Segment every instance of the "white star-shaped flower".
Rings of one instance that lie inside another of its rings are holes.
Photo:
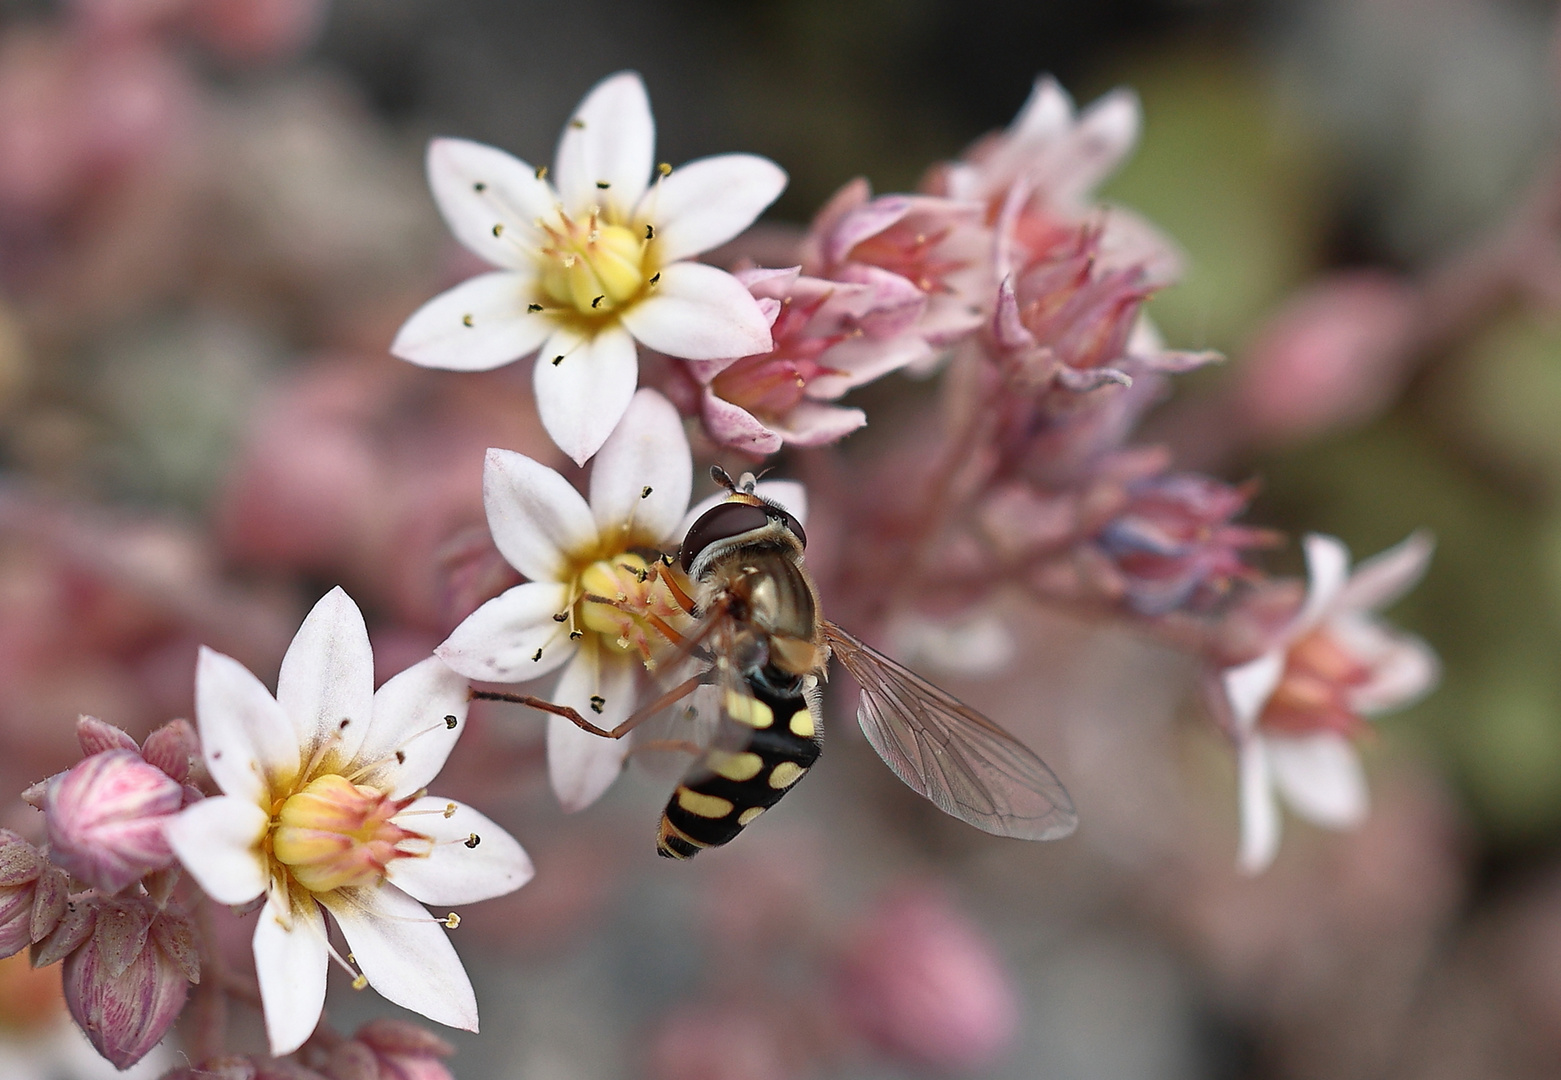
[[[1406,593],[1425,572],[1433,548],[1429,537],[1419,533],[1362,564],[1350,575],[1348,549],[1334,537],[1312,534],[1304,539],[1310,586],[1302,609],[1261,657],[1221,672],[1220,681],[1233,721],[1238,745],[1242,831],[1240,867],[1257,874],[1271,864],[1279,845],[1280,821],[1276,792],[1300,816],[1325,827],[1341,829],[1357,826],[1367,813],[1368,799],[1364,773],[1351,737],[1364,727],[1364,717],[1409,705],[1434,687],[1440,670],[1435,653],[1421,639],[1386,626],[1375,612]]]
[[[495,448],[488,451],[484,476],[485,505],[493,541],[509,563],[528,578],[473,612],[436,651],[436,655],[469,679],[521,684],[564,669],[548,699],[574,709],[601,729],[610,730],[632,715],[645,665],[688,623],[688,615],[654,571],[654,553],[674,550],[691,521],[687,509],[692,487],[692,456],[677,410],[656,391],[640,390],[593,464],[588,501],[559,473],[523,455]],[[597,737],[557,715],[550,716],[547,736],[550,779],[564,809],[577,811],[593,803],[620,773],[628,742]],[[759,493],[795,508],[802,501],[800,485],[774,481]]]
[[[425,786],[439,772],[466,722],[467,681],[431,657],[373,689],[373,660],[364,620],[354,602],[338,587],[321,600],[305,620],[283,659],[275,698],[241,663],[208,649],[201,650],[196,679],[197,721],[207,770],[223,794],[188,806],[167,828],[171,847],[204,890],[220,903],[239,905],[267,896],[252,940],[271,1053],[288,1054],[307,1041],[322,1014],[331,949],[321,907],[332,914],[363,977],[387,999],[444,1024],[476,1031],[478,1017],[473,989],[443,927],[419,902],[444,906],[484,900],[513,891],[532,877],[532,863],[518,843],[492,821],[463,804],[425,795]]]
[[[426,303],[402,327],[391,348],[395,355],[425,366],[469,371],[490,369],[541,350],[533,375],[540,418],[555,442],[580,465],[594,455],[620,420],[637,386],[637,342],[675,358],[704,359],[749,355],[770,349],[769,322],[748,290],[729,273],[690,259],[743,232],[785,187],[786,173],[764,157],[736,153],[700,159],[673,171],[661,165],[653,182],[654,121],[640,76],[629,71],[606,78],[587,95],[561,136],[552,176],[495,148],[457,139],[435,139],[428,151],[431,191],[454,234],[469,249],[500,269],[471,279]]]

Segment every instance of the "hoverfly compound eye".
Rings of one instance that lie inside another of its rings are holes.
[[[690,572],[694,562],[700,553],[713,544],[768,526],[771,508],[743,501],[728,501],[719,504],[702,515],[689,529],[681,547],[680,562],[685,572]]]
[[[777,504],[771,503],[768,508],[771,518],[778,517],[784,525],[796,538],[803,548],[806,548],[807,540],[805,532],[799,520],[788,511]]]

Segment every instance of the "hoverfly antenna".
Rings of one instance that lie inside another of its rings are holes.
[[[744,472],[737,482],[736,490],[744,494],[754,495],[757,479],[753,473],[749,472]]]
[[[738,486],[720,465],[711,465],[710,470],[710,475],[713,481],[728,491],[734,493],[738,492]]]

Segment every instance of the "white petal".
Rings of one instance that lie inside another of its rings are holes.
[[[530,859],[517,841],[490,819],[462,803],[427,796],[413,803],[395,819],[401,825],[434,841],[428,856],[391,859],[385,874],[393,884],[420,902],[439,905],[456,905],[472,903],[508,894],[526,884],[535,873]],[[473,835],[480,841],[473,847],[467,845]],[[447,817],[445,811],[451,807],[455,809]]]
[[[772,421],[770,427],[788,443],[799,446],[817,446],[836,441],[866,425],[866,416],[863,410],[804,400],[792,407],[783,420]]]
[[[539,357],[534,372],[534,388],[540,419],[556,445],[581,466],[599,450],[627,410],[638,383],[637,351],[633,340],[622,326],[612,325],[599,330],[593,337],[579,340],[572,348],[556,348],[551,340]],[[565,359],[555,364],[554,359],[561,354]]]
[[[1304,736],[1271,736],[1267,739],[1274,778],[1277,788],[1298,814],[1319,825],[1341,829],[1356,826],[1366,817],[1368,802],[1366,782],[1357,751],[1347,739],[1337,733],[1323,732]]]
[[[203,646],[198,659],[196,682],[196,712],[204,759],[210,774],[223,793],[257,804],[267,800],[272,781],[291,781],[301,766],[299,748],[290,720],[262,683],[238,661]]]
[[[624,310],[621,320],[638,341],[667,355],[691,359],[717,359],[746,356],[769,351],[772,347],[769,322],[756,299],[734,276],[712,266],[682,261],[665,267],[652,295]]]
[[[1308,593],[1303,607],[1288,632],[1293,638],[1311,628],[1333,608],[1348,579],[1349,552],[1343,543],[1335,537],[1314,533],[1305,535],[1303,540],[1309,576]]]
[[[1404,595],[1418,583],[1427,570],[1435,545],[1434,539],[1428,531],[1422,530],[1414,533],[1397,545],[1359,563],[1339,597],[1339,607],[1358,610],[1379,609],[1389,605]]]
[[[373,656],[363,616],[354,601],[338,586],[321,598],[300,626],[283,659],[278,679],[276,699],[292,724],[298,746],[311,758],[326,741],[334,741],[334,749],[319,761],[322,768],[332,772],[350,760],[366,734],[373,714],[374,682]]]
[[[680,415],[674,406],[655,390],[638,390],[619,424],[598,453],[591,474],[589,502],[599,531],[605,542],[621,532],[626,546],[638,543],[656,547],[670,539],[688,505],[692,489],[692,455]]]
[[[808,502],[805,488],[800,482],[788,480],[760,480],[755,487],[755,494],[786,509],[805,527],[808,511]],[[696,503],[683,518],[674,534],[679,540],[685,536],[694,523],[726,498],[726,492],[719,492]]]
[[[486,371],[521,358],[535,351],[556,327],[547,313],[527,311],[536,298],[537,285],[534,273],[503,269],[473,277],[426,302],[402,325],[389,350],[396,356],[425,367],[462,371]]]
[[[1129,90],[1119,89],[1097,100],[1084,111],[1054,166],[1055,172],[1048,178],[1051,198],[1061,205],[1087,198],[1097,185],[1111,173],[1131,150],[1138,138],[1141,109],[1136,95]]]
[[[1343,619],[1337,618],[1330,624],[1330,632],[1344,644],[1345,648],[1369,666],[1371,674],[1365,683],[1349,691],[1350,707],[1365,715],[1372,715],[1408,706],[1430,691],[1440,679],[1440,663],[1437,654],[1420,638],[1385,626],[1368,616]]]
[[[433,656],[390,678],[372,697],[372,722],[349,772],[358,774],[354,782],[380,789],[394,798],[403,798],[426,786],[439,773],[465,726],[469,702],[469,686],[467,679]]]
[[[328,962],[326,931],[323,917],[314,902],[305,900],[294,907],[290,919],[280,911],[274,898],[261,911],[253,940],[254,955],[271,1054],[278,1057],[295,1051],[310,1037],[319,1021],[325,999]]]
[[[388,1000],[443,1024],[476,1032],[478,1023],[475,995],[460,960],[443,927],[418,903],[394,886],[382,883],[375,888],[333,891],[320,897],[339,925],[360,970],[376,990]]]
[[[551,218],[559,199],[549,183],[537,176],[534,167],[497,148],[461,139],[441,138],[430,141],[426,164],[431,191],[454,236],[469,250],[497,266],[530,269],[533,261],[529,250],[538,234],[534,223],[540,218]],[[497,236],[495,226],[502,226]]]
[[[574,812],[589,806],[602,795],[622,771],[622,764],[630,748],[628,739],[610,740],[584,731],[562,717],[550,715],[547,736],[549,775],[555,792],[565,812]],[[554,703],[570,706],[597,726],[610,730],[633,712],[638,662],[618,653],[610,653],[593,643],[592,647],[584,647],[565,670],[553,694]],[[599,714],[593,707],[593,695],[601,700]]]
[[[656,231],[656,254],[664,263],[673,263],[714,248],[742,233],[785,190],[787,173],[767,158],[746,154],[730,154],[696,160],[680,167],[648,191],[635,218],[653,223]]]
[[[557,472],[521,454],[506,450],[488,449],[484,470],[484,502],[490,531],[497,549],[513,567],[532,580],[562,581],[569,569],[571,553],[594,548],[598,538],[588,504],[575,488]]]
[[[1276,688],[1283,673],[1286,655],[1283,651],[1273,650],[1249,662],[1223,671],[1221,678],[1239,734],[1250,733],[1269,698]]]
[[[256,804],[229,795],[200,800],[186,808],[166,826],[166,834],[173,851],[203,890],[220,904],[235,905],[247,903],[265,892],[269,871],[260,846],[269,825],[269,815]]]
[[[508,683],[526,682],[554,671],[574,652],[575,644],[568,639],[566,630],[553,616],[566,610],[569,598],[568,586],[549,582],[527,582],[512,588],[482,605],[464,620],[436,650],[436,654],[453,669],[474,680]]]
[[[612,209],[620,220],[625,220],[644,194],[653,165],[655,129],[646,90],[637,72],[622,72],[602,80],[586,96],[563,131],[555,159],[555,177],[564,205],[574,214],[593,204]]]
[[[1253,736],[1242,741],[1238,753],[1241,818],[1241,834],[1239,866],[1247,874],[1259,874],[1271,864],[1277,852],[1280,835],[1279,811],[1274,795],[1264,738]]]

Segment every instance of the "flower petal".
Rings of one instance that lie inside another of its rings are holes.
[[[784,442],[781,436],[747,410],[718,396],[713,389],[706,387],[701,397],[700,407],[702,423],[707,434],[719,444],[762,456],[777,452]]]
[[[268,801],[271,783],[288,781],[295,777],[301,765],[299,749],[292,725],[286,714],[260,681],[239,662],[203,646],[199,655],[196,678],[196,712],[204,759],[210,774],[223,793],[257,804]]]
[[[805,487],[799,481],[783,480],[760,480],[755,487],[755,495],[783,507],[805,527],[808,513],[808,501]],[[726,492],[718,492],[696,503],[684,517],[674,534],[680,541],[697,520],[725,499]]]
[[[392,677],[372,696],[372,722],[350,770],[358,774],[353,782],[384,790],[391,798],[403,798],[426,786],[439,773],[465,726],[469,702],[468,681],[436,657],[430,657]]]
[[[679,167],[647,193],[635,218],[653,223],[656,230],[656,252],[662,262],[673,263],[711,249],[743,233],[784,190],[788,178],[784,170],[767,158],[746,154],[728,154],[696,160]]]
[[[328,962],[326,930],[323,917],[313,901],[304,898],[294,905],[290,917],[280,910],[275,897],[262,908],[253,940],[253,949],[271,1055],[279,1057],[297,1050],[312,1034],[319,1021],[325,999]]]
[[[556,445],[581,466],[598,451],[622,418],[634,394],[638,380],[637,351],[632,337],[619,325],[602,328],[593,337],[581,339],[573,347],[556,351],[552,341],[539,357],[534,372],[534,387],[540,419]]]
[[[380,994],[392,1002],[443,1024],[476,1032],[478,1019],[475,995],[460,960],[443,927],[421,905],[396,887],[383,883],[375,887],[352,890],[340,889],[320,897],[338,924],[362,973]]]
[[[1221,678],[1239,735],[1251,733],[1270,696],[1277,687],[1284,670],[1285,652],[1276,648],[1249,662],[1222,671]]]
[[[625,549],[636,544],[660,547],[668,540],[686,510],[692,490],[692,455],[679,413],[666,398],[654,390],[642,389],[635,394],[620,423],[599,451],[591,474],[589,503],[604,543],[621,533]]]
[[[553,616],[567,609],[569,599],[568,586],[551,582],[527,582],[512,588],[482,605],[464,620],[435,651],[439,658],[469,679],[505,683],[518,683],[541,677],[557,669],[574,651],[575,646]]]
[[[621,221],[626,221],[646,190],[653,165],[655,128],[646,90],[639,74],[627,70],[603,79],[588,93],[563,131],[555,158],[555,176],[560,194],[570,213],[576,213],[593,204],[607,208]]]
[[[490,531],[497,549],[513,567],[532,580],[558,582],[568,573],[571,553],[595,548],[598,534],[587,503],[574,487],[557,472],[517,452],[489,448],[484,465],[484,502]]]
[[[527,269],[533,265],[531,256],[517,240],[529,240],[538,235],[534,222],[552,215],[558,204],[558,195],[547,181],[538,177],[533,166],[495,147],[461,139],[439,138],[429,143],[426,162],[431,192],[453,234],[466,248],[496,266]]]
[[[1140,124],[1141,110],[1136,94],[1126,89],[1119,89],[1100,98],[1084,110],[1063,147],[1047,171],[1045,187],[1055,204],[1064,205],[1088,198],[1097,185],[1113,172],[1137,142]]]
[[[269,815],[257,804],[231,796],[218,796],[199,801],[187,807],[166,826],[166,834],[173,851],[203,890],[220,904],[237,905],[247,903],[265,892],[268,880],[267,865],[260,846],[269,824]]]
[[[1319,825],[1339,829],[1349,828],[1359,824],[1366,816],[1368,805],[1366,781],[1357,752],[1347,739],[1333,731],[1302,736],[1271,736],[1267,739],[1273,775],[1277,788],[1298,814]]]
[[[425,367],[461,371],[486,371],[521,358],[535,351],[556,328],[548,314],[527,310],[536,297],[536,278],[532,271],[501,270],[476,276],[427,301],[402,325],[389,349],[396,356]]]
[[[1366,682],[1349,690],[1349,706],[1364,715],[1372,715],[1408,706],[1430,691],[1440,679],[1440,661],[1434,650],[1418,637],[1387,627],[1368,615],[1336,619],[1330,625],[1330,632],[1343,643],[1346,649],[1370,668],[1370,675]]]
[[[799,446],[820,446],[836,441],[864,426],[867,422],[865,412],[857,409],[804,400],[798,403],[790,410],[782,421],[772,422],[771,427],[787,443]]]
[[[1304,605],[1287,632],[1293,638],[1311,628],[1335,606],[1348,578],[1349,552],[1343,543],[1335,537],[1314,533],[1305,535],[1303,540],[1308,570],[1309,583],[1307,596]]]
[[[1238,753],[1241,818],[1241,834],[1239,866],[1247,874],[1259,874],[1272,863],[1278,849],[1280,834],[1280,821],[1278,808],[1273,791],[1273,785],[1265,738],[1252,735],[1241,742]]]
[[[620,319],[637,341],[668,355],[691,359],[714,359],[763,353],[773,348],[768,318],[752,295],[732,274],[704,264],[681,262],[664,267],[653,294],[624,310]]]
[[[337,586],[319,600],[300,626],[283,659],[278,679],[276,699],[292,724],[297,743],[305,757],[311,757],[328,741],[334,741],[333,749],[319,761],[326,771],[336,771],[351,759],[367,733],[373,716],[374,674],[372,651],[362,613],[344,590]]]
[[[624,760],[630,748],[628,739],[608,739],[585,732],[563,717],[549,716],[547,738],[549,773],[554,791],[566,813],[579,811],[595,802],[621,773]],[[634,707],[637,662],[621,654],[609,652],[593,643],[581,649],[561,677],[552,697],[555,703],[572,707],[598,726],[609,730],[629,717]]]
[[[519,843],[496,823],[464,804],[435,797],[425,797],[411,804],[397,819],[402,826],[432,839],[433,847],[426,857],[393,858],[387,865],[386,876],[393,884],[423,904],[456,905],[478,902],[507,894],[526,884],[535,873],[531,861]],[[468,844],[473,835],[479,840],[475,845]]]
[[[1339,598],[1339,607],[1360,610],[1372,610],[1384,608],[1403,596],[1418,583],[1427,570],[1435,545],[1434,539],[1428,531],[1419,530],[1397,545],[1361,562],[1355,569]]]

